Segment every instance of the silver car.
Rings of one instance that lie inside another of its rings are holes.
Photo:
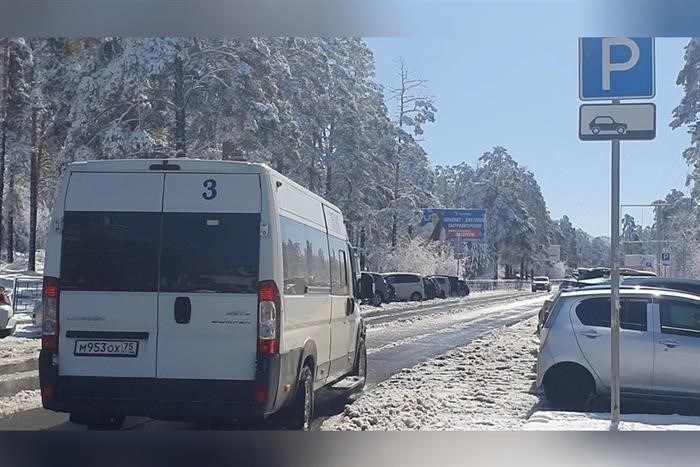
[[[621,357],[620,382],[622,395],[647,398],[678,399],[700,399],[700,296],[671,290],[637,287],[621,289]],[[610,396],[610,288],[562,292],[554,304],[540,332],[540,348],[537,367],[537,386],[543,387],[548,400],[555,407],[567,409],[583,408],[596,396]]]
[[[6,290],[2,287],[0,287],[0,338],[4,338],[12,335],[16,327],[16,317],[14,314],[10,298]]]

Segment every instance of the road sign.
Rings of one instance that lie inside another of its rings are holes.
[[[655,138],[655,122],[656,106],[652,103],[639,103],[637,104],[585,104],[580,106],[579,117],[579,139],[584,140],[651,140]]]
[[[579,96],[581,100],[604,100],[653,98],[655,94],[654,51],[654,38],[645,38],[610,37],[606,38],[579,38]]]
[[[670,266],[671,262],[671,253],[667,251],[661,253],[661,264],[664,266]]]

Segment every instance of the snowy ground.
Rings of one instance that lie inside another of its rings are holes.
[[[480,338],[466,346],[446,353],[393,376],[346,407],[343,413],[324,422],[322,429],[328,430],[521,430],[527,416],[539,405],[539,398],[533,393],[534,373],[538,343],[535,333],[536,317],[507,328],[502,328]]]
[[[0,339],[0,363],[5,362],[10,359],[37,358],[41,345],[39,329],[29,325],[20,325],[13,335],[6,338]]]
[[[610,418],[608,413],[583,413],[571,412],[537,411],[528,419],[523,428],[525,430],[543,430],[547,431],[560,430],[570,430],[605,431],[610,429]],[[644,414],[622,414],[619,429],[623,431],[639,430],[648,431],[696,431],[700,430],[700,417],[695,416]]]
[[[10,397],[0,397],[0,418],[18,412],[38,408],[42,406],[40,390],[27,390],[21,391]]]
[[[361,396],[340,414],[325,420],[322,430],[588,430],[610,430],[609,413],[583,413],[550,411],[543,394],[534,387],[537,354],[539,344],[535,332],[537,318],[533,317],[510,327],[501,328],[483,336],[466,346],[453,350],[410,368],[406,368]],[[669,414],[623,414],[619,430],[700,430],[700,416]]]
[[[361,305],[360,309],[362,314],[371,313],[376,311],[395,310],[402,310],[426,306],[430,306],[442,304],[454,303],[459,302],[460,298],[452,298],[450,299],[434,299],[417,302],[413,301],[400,301],[385,303],[378,307],[367,304]]]

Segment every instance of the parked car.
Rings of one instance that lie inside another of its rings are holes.
[[[346,392],[363,387],[366,373],[365,327],[359,311],[356,257],[348,241],[343,215],[337,207],[263,164],[241,162],[181,159],[161,160],[138,159],[78,162],[67,165],[60,183],[50,225],[61,225],[60,229],[49,229],[44,270],[42,344],[39,360],[39,377],[43,408],[70,413],[70,421],[94,428],[119,429],[127,415],[172,420],[259,419],[272,417],[286,427],[308,430],[313,417],[315,389],[331,385]]]
[[[653,276],[641,275],[643,276],[621,276],[621,287],[628,288],[638,286],[662,288],[700,295],[700,281],[691,279],[673,278],[664,278]],[[573,280],[566,280],[560,285],[559,290],[555,296],[550,299],[546,299],[539,311],[537,330],[538,332],[541,328],[555,302],[563,291],[579,290],[584,288],[591,289],[610,288],[610,277],[600,277],[602,278],[588,279],[579,281]]]
[[[436,289],[436,298],[443,298],[444,292],[444,291],[440,283],[433,277],[429,277],[429,279],[434,285]]]
[[[375,306],[379,306],[382,303],[390,303],[390,296],[386,281],[384,277],[381,274],[372,272],[371,274],[374,280],[374,285],[375,295],[373,303]]]
[[[634,276],[632,277],[622,277],[622,283],[626,286],[633,286],[656,287],[670,289],[694,294],[700,296],[700,281],[691,279],[654,277],[640,276]]]
[[[439,285],[429,277],[423,277],[423,283],[425,291],[425,298],[429,300],[434,299],[438,297]]]
[[[13,311],[11,300],[7,291],[4,287],[0,287],[0,338],[4,338],[10,336],[15,331],[16,325],[16,318]]]
[[[700,296],[666,289],[632,286],[625,286],[620,289],[621,394],[628,396],[668,399],[700,400],[700,375],[697,356],[700,351]],[[584,409],[595,396],[610,396],[610,287],[592,287],[561,293],[540,333],[541,342],[537,367],[537,386],[543,387],[548,400],[555,408],[572,409]]]
[[[395,293],[395,299],[401,301],[418,301],[423,300],[426,296],[426,295],[421,274],[411,273],[397,273],[384,273],[383,275],[387,283],[393,286]]]
[[[448,279],[450,288],[449,295],[452,297],[457,297],[461,296],[459,290],[459,280],[457,276],[446,276]]]
[[[389,293],[385,279],[380,273],[365,272],[360,274],[362,302],[371,304],[378,307],[383,303],[388,303],[389,299]]]
[[[386,278],[385,280],[387,289],[388,297],[388,302],[392,302],[396,301],[396,292],[394,286],[386,281]]]
[[[535,291],[541,290],[551,292],[551,286],[549,278],[546,276],[534,276],[531,284],[531,288],[532,292],[537,292]]]
[[[470,294],[470,290],[465,280],[461,279],[459,279],[458,284],[459,282],[459,286],[460,296],[467,296]]]
[[[359,296],[362,304],[373,304],[376,302],[375,295],[375,287],[374,278],[371,274],[363,271],[360,275],[358,280],[360,292]],[[379,304],[375,306],[381,305],[381,300],[379,300]]]
[[[449,280],[447,276],[433,275],[429,277],[435,281],[439,285],[438,297],[444,299],[448,297],[450,293],[450,285]]]

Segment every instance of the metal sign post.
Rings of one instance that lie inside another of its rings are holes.
[[[619,257],[618,252],[619,246],[620,210],[620,140],[611,140],[611,156],[612,160],[611,171],[611,291],[611,428],[616,431],[619,425],[620,411],[620,345],[619,292],[620,284]],[[620,101],[613,101],[614,105]]]
[[[655,138],[655,106],[651,104],[620,104],[620,99],[644,99],[653,98],[655,94],[654,55],[654,38],[607,37],[603,38],[579,38],[579,96],[581,100],[612,100],[611,104],[582,105],[579,109],[579,139],[584,140],[611,140],[611,148],[611,338],[611,430],[617,430],[620,418],[620,267],[619,261],[620,238],[620,140],[647,140]]]

